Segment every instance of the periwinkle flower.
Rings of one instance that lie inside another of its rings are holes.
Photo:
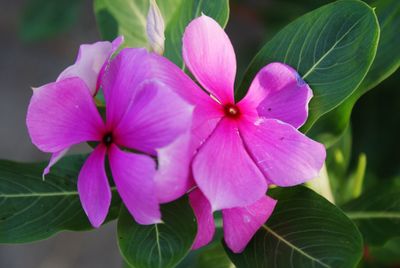
[[[312,91],[304,81],[299,82],[299,75],[294,69],[287,65],[277,62],[269,64],[260,70],[254,79],[245,97],[237,103],[234,98],[234,83],[236,72],[236,62],[234,50],[228,37],[218,23],[209,17],[202,15],[187,26],[183,38],[183,56],[185,64],[202,87],[188,86],[175,89],[182,95],[194,99],[195,106],[193,124],[187,157],[192,164],[192,176],[197,187],[189,195],[199,225],[198,232],[193,248],[198,248],[208,243],[214,235],[213,211],[222,210],[225,242],[235,252],[241,252],[254,234],[270,215],[275,207],[276,201],[265,195],[269,185],[286,186],[298,185],[310,179],[317,177],[324,162],[326,153],[323,145],[310,139],[297,130],[306,121],[308,114],[308,104],[312,96]]]
[[[193,108],[151,74],[158,61],[144,49],[124,49],[111,61],[101,77],[101,87],[104,93],[106,105],[106,118],[104,122],[97,109],[89,87],[85,80],[79,77],[70,77],[35,89],[28,109],[27,124],[32,141],[41,151],[52,153],[60,152],[73,145],[89,141],[98,143],[81,168],[78,179],[78,190],[82,205],[93,227],[99,227],[105,219],[111,202],[111,191],[105,169],[105,160],[107,156],[117,190],[127,208],[139,224],[152,224],[161,222],[158,193],[161,188],[156,177],[156,164],[153,158],[158,156],[158,150],[170,144],[190,127]],[[168,195],[174,197],[175,192]]]
[[[77,58],[74,64],[68,67],[60,74],[56,80],[57,83],[64,79],[72,77],[79,77],[84,81],[91,95],[94,96],[98,92],[101,78],[113,53],[118,49],[124,40],[123,36],[119,36],[112,42],[102,41],[91,44],[83,44],[80,46]],[[66,148],[58,152],[54,152],[47,167],[45,169],[43,173],[43,179],[50,172],[50,168],[61,158],[66,154],[69,148]],[[34,88],[34,90],[38,90],[41,88]]]

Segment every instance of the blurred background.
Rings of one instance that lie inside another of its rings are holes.
[[[0,158],[31,162],[45,160],[50,157],[38,151],[30,142],[25,125],[26,110],[31,96],[31,88],[53,81],[64,68],[74,62],[80,44],[94,42],[101,39],[97,30],[91,1],[77,0],[0,0]],[[360,99],[353,111],[351,131],[352,135],[352,149],[350,155],[350,170],[355,168],[359,154],[364,152],[367,156],[366,183],[383,182],[400,176],[400,87],[400,76],[398,71],[383,83]],[[117,248],[115,234],[116,224],[110,223],[95,231],[80,233],[65,232],[45,241],[22,245],[0,245],[0,267],[14,268],[87,267],[121,267],[122,262]],[[324,0],[255,0],[239,1],[231,1],[230,19],[226,30],[231,39],[237,55],[239,76],[243,73],[250,60],[265,42],[273,36],[275,32],[303,13],[329,2]],[[85,151],[86,147],[78,147],[75,152]]]

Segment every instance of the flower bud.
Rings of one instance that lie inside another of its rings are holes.
[[[150,0],[150,5],[147,17],[147,22],[146,26],[147,36],[149,43],[153,51],[161,55],[163,54],[164,50],[164,44],[165,38],[164,34],[165,26],[164,20],[161,13],[159,8],[155,0]]]

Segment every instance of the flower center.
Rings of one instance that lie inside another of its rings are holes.
[[[225,114],[227,117],[236,118],[240,116],[240,111],[238,107],[236,105],[232,104],[227,104],[224,106],[224,110]]]
[[[111,145],[113,141],[113,136],[111,132],[106,133],[103,137],[103,143],[107,146]]]

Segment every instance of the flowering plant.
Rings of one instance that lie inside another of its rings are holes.
[[[340,0],[315,9],[295,20],[274,35],[255,56],[245,72],[238,72],[234,48],[224,29],[228,21],[229,1],[123,0],[117,1],[95,0],[94,8],[100,32],[106,40],[80,46],[76,62],[62,71],[55,81],[35,88],[27,110],[26,124],[32,143],[41,151],[52,154],[49,162],[25,164],[5,160],[0,162],[0,243],[22,243],[45,239],[63,230],[78,231],[101,227],[104,223],[118,219],[118,247],[128,267],[335,267],[355,267],[370,257],[363,250],[383,245],[399,234],[399,186],[395,184],[382,190],[385,197],[364,189],[365,156],[361,155],[355,174],[344,178],[338,167],[344,144],[349,137],[349,120],[352,109],[357,99],[397,70],[400,57],[395,44],[399,45],[399,39],[389,25],[400,25],[400,5],[394,0],[382,0],[370,5],[358,0]],[[89,154],[66,156],[71,147],[84,142],[93,148]]]

